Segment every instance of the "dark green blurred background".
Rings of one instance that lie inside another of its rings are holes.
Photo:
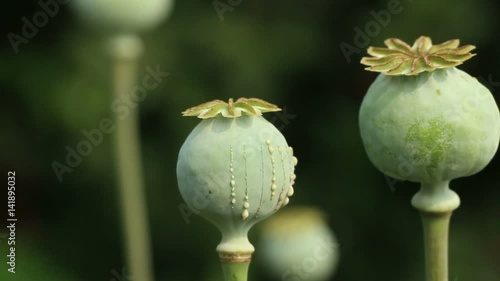
[[[194,215],[185,220],[179,208],[182,201],[177,188],[175,173],[177,153],[183,141],[199,120],[181,117],[180,112],[191,106],[217,98],[259,97],[285,108],[287,115],[266,115],[282,131],[298,157],[296,193],[290,205],[314,205],[325,211],[340,243],[341,261],[334,281],[420,281],[424,279],[422,238],[419,214],[410,205],[411,196],[417,191],[417,184],[397,182],[393,191],[383,175],[373,167],[364,153],[357,126],[357,114],[363,95],[377,74],[365,72],[359,62],[367,47],[355,43],[357,31],[376,21],[373,14],[387,9],[388,1],[282,1],[244,0],[221,20],[211,1],[177,1],[172,16],[161,26],[143,35],[147,51],[141,61],[139,80],[146,75],[146,65],[171,73],[140,105],[140,126],[147,196],[154,254],[156,280],[223,280],[215,248],[221,238],[216,228]],[[64,164],[67,146],[74,148],[84,138],[82,131],[98,128],[101,119],[112,117],[110,67],[102,38],[82,28],[66,5],[26,44],[21,44],[16,55],[7,36],[8,32],[21,33],[22,17],[30,18],[41,9],[35,0],[5,3],[1,19],[0,76],[1,171],[7,181],[6,171],[15,170],[17,177],[17,262],[15,275],[7,273],[6,185],[0,193],[2,221],[0,225],[0,280],[112,280],[124,268],[119,211],[113,159],[112,137],[108,135],[71,173],[65,173],[60,183],[51,165],[54,160]],[[381,46],[385,38],[396,37],[412,43],[419,35],[429,35],[436,43],[455,38],[477,46],[477,56],[459,67],[488,84],[498,103],[500,99],[499,2],[492,0],[434,1],[400,0],[400,11],[378,30],[373,26],[367,44]],[[462,199],[462,205],[453,215],[450,242],[450,278],[454,281],[500,281],[500,159],[498,155],[481,174],[451,182]],[[256,261],[251,267],[251,280],[264,280]],[[347,59],[340,46],[343,42],[357,49]],[[251,232],[251,241],[257,242],[257,228]]]

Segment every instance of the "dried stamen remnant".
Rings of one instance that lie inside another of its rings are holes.
[[[476,48],[472,45],[466,45],[459,47],[459,39],[450,40],[438,45],[432,45],[431,38],[424,36],[420,36],[412,46],[396,38],[391,38],[384,41],[385,45],[389,48],[369,47],[367,53],[373,57],[363,57],[361,63],[367,66],[366,70],[383,73],[387,75],[403,75],[407,76],[416,75],[425,71],[430,72],[439,69],[450,68],[461,64],[475,55],[470,52]]]
[[[235,103],[231,97],[227,103],[221,100],[213,100],[188,109],[182,112],[183,116],[196,116],[202,119],[206,119],[215,117],[220,114],[224,117],[231,118],[241,117],[243,113],[250,116],[258,116],[263,114],[261,113],[278,111],[282,110],[275,105],[260,99],[254,98],[239,98]]]

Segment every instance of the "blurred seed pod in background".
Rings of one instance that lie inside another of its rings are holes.
[[[76,0],[72,2],[72,7],[75,12],[83,21],[96,28],[114,32],[137,32],[153,28],[158,25],[170,15],[174,4],[174,0]]]
[[[319,210],[313,207],[299,206],[288,206],[263,223],[261,230],[261,237],[258,246],[258,250],[256,254],[260,264],[266,269],[264,274],[273,280],[304,281],[322,281],[329,280],[335,272],[339,261],[339,253],[337,241],[335,235],[326,222],[326,216]]]

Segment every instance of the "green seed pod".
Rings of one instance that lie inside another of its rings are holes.
[[[426,280],[433,281],[448,280],[448,234],[451,214],[460,204],[460,197],[448,187],[451,180],[477,173],[489,163],[497,151],[500,139],[500,112],[491,93],[473,77],[455,67],[474,55],[470,53],[475,47],[470,45],[459,47],[459,40],[450,40],[438,45],[432,45],[430,38],[422,36],[411,46],[397,39],[389,39],[384,42],[388,48],[369,48],[368,53],[374,57],[364,57],[360,62],[368,66],[367,70],[382,72],[369,89],[361,105],[359,120],[361,135],[368,157],[378,169],[392,177],[421,183],[421,189],[413,196],[411,204],[421,212],[424,234],[424,241],[426,272]]]
[[[266,269],[265,273],[274,280],[290,280],[321,281],[330,280],[334,273],[337,267],[339,259],[339,252],[336,238],[333,232],[327,224],[325,220],[325,215],[320,211],[314,208],[300,206],[302,207],[291,207],[284,210],[272,217],[263,224],[259,244],[259,250],[258,255]]]
[[[174,0],[129,0],[125,1],[121,0],[76,0],[71,3],[75,11],[83,20],[96,27],[114,31],[125,32],[134,32],[149,29],[157,25],[168,17],[173,7]]]
[[[247,238],[247,232],[255,223],[269,216],[288,203],[288,197],[293,195],[293,186],[295,178],[294,170],[297,160],[282,134],[269,122],[260,115],[264,112],[280,110],[276,106],[255,98],[241,98],[234,102],[231,98],[228,103],[217,100],[183,111],[184,116],[197,116],[203,119],[190,134],[180,149],[177,166],[177,175],[180,192],[187,205],[196,213],[210,221],[218,227],[222,234],[222,241],[217,248],[220,255],[237,253],[250,254],[255,250]]]
[[[488,89],[468,74],[454,67],[472,56],[469,52],[475,48],[470,45],[459,47],[459,40],[451,40],[439,45],[433,45],[428,37],[420,37],[412,47],[397,39],[389,39],[385,41],[389,49],[370,47],[367,52],[375,57],[363,58],[362,63],[368,65],[368,70],[382,72],[369,89],[361,105],[359,120],[361,135],[367,153],[370,159],[379,170],[394,178],[426,183],[449,181],[456,178],[471,175],[478,172],[488,164],[497,151],[500,135],[500,114],[494,99]]]

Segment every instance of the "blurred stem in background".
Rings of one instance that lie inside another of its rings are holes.
[[[141,164],[140,144],[138,126],[138,107],[129,106],[129,113],[120,115],[115,112],[116,131],[115,138],[115,156],[119,187],[123,229],[128,269],[134,280],[147,281],[154,281],[151,257],[151,246],[148,220]],[[143,46],[140,37],[122,34],[111,39],[111,55],[113,66],[114,99],[125,99],[131,101],[134,88],[137,82],[137,75],[138,61],[142,53]]]

